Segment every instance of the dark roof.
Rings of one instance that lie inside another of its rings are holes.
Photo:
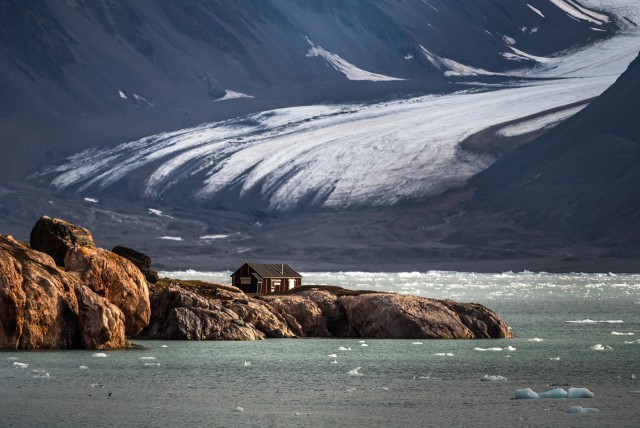
[[[273,264],[251,263],[246,263],[256,274],[263,278],[301,278],[302,276],[291,267],[287,264]]]

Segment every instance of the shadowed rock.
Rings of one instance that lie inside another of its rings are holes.
[[[158,279],[158,275],[157,271],[151,268],[152,261],[151,258],[144,254],[128,247],[119,245],[113,248],[112,252],[121,256],[132,262],[144,275],[149,283],[156,283]]]
[[[70,248],[77,247],[95,247],[92,236],[88,229],[74,225],[66,221],[60,219],[43,216],[37,222],[30,234],[30,244],[33,249],[41,252],[50,255],[58,266],[64,266],[64,259],[67,252]]]

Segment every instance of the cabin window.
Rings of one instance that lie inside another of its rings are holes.
[[[288,279],[288,289],[290,290],[294,288],[295,288],[295,283],[296,283],[295,279]]]
[[[240,280],[240,284],[243,285],[250,285],[251,283],[251,277],[241,277]]]
[[[278,288],[281,286],[282,282],[280,279],[273,279],[271,282],[271,292],[275,292],[275,290],[278,286]]]

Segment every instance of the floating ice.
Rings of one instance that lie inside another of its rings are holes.
[[[486,351],[490,351],[494,352],[503,351],[503,348],[498,347],[486,348],[477,347],[473,350],[485,352]]]
[[[620,336],[632,336],[635,334],[632,332],[620,332],[614,331],[610,334]]]
[[[89,385],[90,387],[94,389],[97,388],[104,388],[104,385],[99,383],[93,383]]]
[[[603,351],[610,350],[614,349],[611,346],[599,344],[597,344],[589,348],[596,351]]]
[[[568,395],[567,391],[566,391],[562,388],[557,388],[555,389],[554,389],[538,393],[538,397],[541,398],[553,398],[557,399],[562,398],[566,398]]]
[[[251,367],[251,362],[249,361],[244,361],[244,367]]]
[[[88,366],[87,366],[81,365],[83,366],[79,366],[78,369],[83,370],[87,370],[89,369]]]
[[[437,380],[435,381],[441,380],[440,378],[429,375],[425,376],[421,376],[417,378],[419,380],[427,380],[431,381],[432,380]],[[416,378],[414,375],[413,379],[416,379]]]
[[[341,347],[343,346],[339,347],[339,350],[342,351],[351,351],[351,348],[349,347]]]
[[[16,357],[7,357],[8,360],[12,360],[14,361],[19,359]]]
[[[146,366],[159,366],[162,364],[158,363],[146,362],[143,364]]]
[[[337,358],[337,354],[333,353],[335,354],[329,354],[328,357],[333,358],[335,358],[333,359]]]
[[[109,356],[105,353],[95,353],[91,355],[92,357],[97,358],[105,358]]]
[[[368,347],[369,345],[365,343],[363,343],[362,342],[361,347]]]
[[[529,388],[525,388],[523,389],[519,389],[515,391],[514,396],[515,394],[515,399],[535,399],[539,398],[538,394],[536,392]]]
[[[594,408],[587,408],[580,406],[571,406],[573,407],[569,407],[566,411],[568,413],[577,414],[581,414],[598,413],[600,409]]]
[[[568,389],[568,393],[567,398],[592,398],[594,397],[594,393],[589,390],[590,389],[584,388],[574,388],[572,387]]]
[[[636,380],[636,376],[635,373],[633,373],[630,375],[630,379],[635,380]]]
[[[329,363],[333,364],[338,364],[337,360],[334,359],[334,360]]]
[[[543,342],[543,339],[535,337],[535,338],[526,339],[529,341],[532,342]]]
[[[160,346],[163,348],[167,348],[169,346],[165,345]]]
[[[482,381],[492,382],[503,381],[507,381],[507,378],[503,376],[499,375],[486,375],[486,374],[479,379]]]
[[[559,361],[560,359],[560,357],[551,357],[550,360],[555,361]]]
[[[454,354],[452,353],[447,353],[441,352],[443,353],[436,353],[430,354],[433,356],[454,356]]]
[[[595,394],[586,388],[576,388],[570,387],[566,392],[563,388],[558,388],[538,393],[529,388],[519,389],[514,392],[516,399],[527,399],[550,398],[554,399],[563,398],[593,398]]]
[[[423,345],[423,342],[412,342],[412,345]]]
[[[295,416],[305,416],[309,415],[309,413],[303,412],[295,412]]]
[[[235,412],[244,412],[244,408],[239,406],[237,408],[236,406]]]
[[[156,358],[157,357],[147,356],[142,356],[144,357],[139,357],[140,360],[155,360]]]
[[[359,340],[358,343],[364,343],[367,341],[363,340]]]
[[[348,375],[351,376],[362,376],[362,374],[358,371],[362,368],[360,367],[356,367],[348,372]]]
[[[640,339],[636,339],[638,340],[628,341],[624,341],[625,344],[633,344],[640,343]]]
[[[40,369],[35,369],[31,371],[33,372],[32,378],[50,378],[50,374],[44,370]]]
[[[29,365],[28,363],[14,362],[13,365],[15,368],[24,369],[25,369],[29,367]]]
[[[509,346],[506,348],[504,348],[508,351],[512,352],[518,350],[515,347]]]
[[[583,324],[595,324],[599,323],[616,324],[622,324],[624,320],[597,320],[585,319],[583,320],[578,320],[566,321],[566,323]]]

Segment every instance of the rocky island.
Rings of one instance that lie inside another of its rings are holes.
[[[492,311],[482,305],[380,292],[356,291],[330,286],[304,286],[276,295],[248,295],[235,287],[192,281],[157,279],[149,258],[133,250],[120,246],[111,251],[95,247],[90,231],[62,220],[43,216],[32,229],[30,245],[0,234],[0,348],[25,349],[110,349],[130,346],[130,339],[217,340],[255,340],[269,338],[325,337],[441,339],[506,338],[513,336],[505,322]]]

